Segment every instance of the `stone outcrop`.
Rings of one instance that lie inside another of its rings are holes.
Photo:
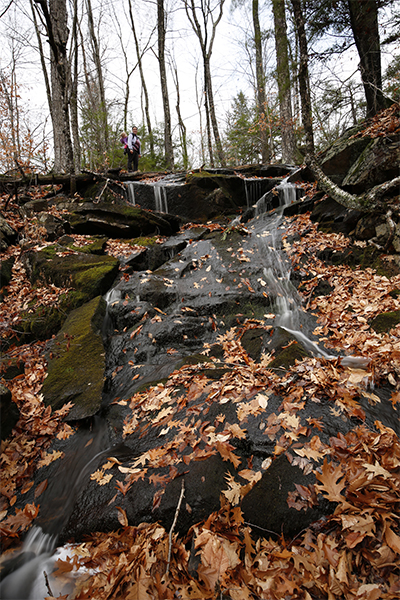
[[[0,251],[6,250],[8,246],[15,244],[17,240],[17,232],[9,225],[4,217],[0,214]]]
[[[72,493],[65,512],[62,503],[68,489],[55,485],[41,497],[41,517],[45,527],[47,507],[60,507],[51,531],[60,531],[62,540],[99,530],[119,529],[117,506],[125,510],[130,525],[146,521],[159,521],[169,530],[175,515],[182,479],[185,483],[185,505],[178,515],[176,530],[182,533],[214,511],[228,498],[242,509],[246,521],[256,529],[291,538],[335,508],[319,496],[313,506],[301,511],[288,503],[289,496],[316,483],[315,474],[277,444],[277,432],[282,428],[295,438],[300,427],[300,446],[315,438],[326,444],[332,436],[345,435],[361,422],[372,429],[377,418],[390,427],[397,416],[384,388],[373,391],[383,404],[375,407],[361,389],[356,414],[335,416],[329,396],[316,400],[311,389],[301,391],[301,406],[287,408],[286,390],[274,386],[274,373],[284,374],[293,363],[319,353],[285,328],[279,301],[284,295],[290,306],[298,302],[297,291],[290,284],[284,259],[256,218],[251,232],[242,225],[253,217],[253,194],[269,193],[273,209],[279,204],[279,192],[270,192],[279,179],[293,171],[283,164],[272,169],[241,169],[239,175],[223,169],[196,172],[156,182],[141,178],[134,183],[135,206],[102,191],[104,184],[96,184],[79,202],[60,199],[59,207],[70,207],[67,222],[72,233],[99,234],[85,251],[74,247],[73,239],[66,235],[40,251],[26,250],[25,261],[32,283],[49,282],[72,288],[63,301],[63,315],[70,313],[60,332],[61,320],[50,327],[30,330],[35,337],[59,332],[49,347],[49,373],[43,388],[45,402],[55,409],[70,401],[74,405],[66,419],[81,422],[77,433],[68,440],[55,440],[51,449],[65,449],[66,462],[42,468],[39,479],[64,478],[66,468]],[[349,133],[322,156],[323,167],[337,183],[355,191],[392,175],[391,143],[353,136],[359,130]],[[312,218],[328,231],[338,231],[362,240],[377,236],[382,220],[368,221],[360,211],[349,210],[318,194],[304,202],[299,198],[284,210],[286,215],[313,210]],[[119,260],[104,256],[105,237],[128,238],[150,235],[168,236],[168,240]],[[378,256],[355,244],[339,254],[327,249],[319,252],[318,259],[365,266],[380,265]],[[305,337],[315,329],[315,317],[298,311],[298,325]],[[89,480],[82,455],[92,442],[90,473],[98,474]],[[373,326],[380,329],[398,321],[398,314],[388,314]],[[248,212],[223,231],[209,219],[224,221]],[[198,226],[177,232],[180,225],[186,220],[198,220]],[[267,274],[277,265],[282,269],[276,280]],[[380,165],[376,172],[371,167],[370,150]],[[326,293],[329,284],[323,281],[314,293]],[[310,177],[305,168],[296,181]],[[295,282],[302,278],[301,269],[291,279]],[[290,426],[289,412],[296,422],[296,430]],[[231,394],[220,394],[216,382]],[[40,216],[46,209],[38,204],[36,214]],[[27,492],[26,501],[33,501],[33,490]],[[249,485],[249,472],[258,474]],[[246,413],[243,407],[251,402],[253,408]],[[106,300],[100,298],[114,285]],[[82,487],[80,473],[87,477]],[[234,489],[244,492],[235,497]]]
[[[74,405],[72,409],[67,416],[67,420],[76,420],[94,416],[101,407],[105,364],[104,349],[101,333],[106,308],[106,304],[102,297],[98,296],[86,304],[71,312],[59,333],[51,343],[48,362],[48,376],[45,380],[43,388],[44,402],[55,410],[70,402]]]

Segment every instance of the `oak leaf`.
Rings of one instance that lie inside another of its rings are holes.
[[[233,446],[227,443],[223,443],[218,441],[216,443],[216,447],[224,462],[225,461],[230,461],[234,466],[236,468],[241,464],[241,460],[231,451],[235,448]]]
[[[335,502],[340,502],[344,501],[344,497],[341,495],[341,491],[345,488],[345,483],[343,479],[344,474],[341,465],[335,467],[332,463],[328,463],[326,457],[321,469],[322,473],[317,472],[316,477],[323,485],[315,485],[316,489],[322,492],[328,500]]]

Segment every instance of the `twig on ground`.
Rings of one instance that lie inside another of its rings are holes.
[[[182,479],[182,483],[180,495],[175,513],[174,519],[171,528],[169,532],[169,540],[168,557],[167,562],[166,575],[168,575],[170,567],[171,556],[172,552],[172,536],[177,520],[179,514],[180,508],[184,494],[185,488],[184,483],[184,479]]]
[[[51,589],[46,571],[43,571],[43,572],[45,579],[47,589],[50,595],[50,596],[54,597],[54,595]]]

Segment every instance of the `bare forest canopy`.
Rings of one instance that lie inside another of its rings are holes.
[[[185,170],[202,165],[223,166],[277,162],[301,164],[306,152],[315,153],[330,144],[347,128],[387,107],[389,103],[399,99],[399,6],[391,0],[374,0],[272,1],[268,3],[216,0],[198,5],[192,0],[150,3],[131,0],[108,3],[92,0],[69,3],[64,0],[2,0],[0,7],[0,30],[4,41],[0,63],[0,172],[6,174],[31,173],[80,174],[83,170],[98,171],[127,166],[120,137],[136,124],[142,143],[140,171]]]

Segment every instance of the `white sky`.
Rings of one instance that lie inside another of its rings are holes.
[[[233,97],[242,89],[250,99],[252,96],[251,73],[244,45],[246,30],[251,30],[250,13],[251,3],[247,1],[248,9],[230,12],[230,0],[226,0],[223,18],[217,29],[211,63],[216,108],[222,134],[225,125],[226,111],[230,108]],[[41,124],[48,114],[48,110],[42,73],[36,48],[36,41],[27,0],[14,0],[14,3],[0,22],[0,33],[3,45],[0,67],[4,70],[10,63],[11,47],[13,43],[10,33],[14,36],[17,55],[17,76],[20,83],[24,107],[29,109],[31,122]],[[167,50],[177,63],[181,100],[181,112],[190,136],[198,136],[199,118],[196,100],[196,65],[198,66],[197,89],[201,94],[202,68],[198,42],[185,15],[182,0],[166,0],[166,9],[169,13],[167,32]],[[109,100],[120,99],[125,80],[125,76],[120,43],[121,39],[128,53],[131,65],[136,64],[136,53],[129,24],[127,0],[92,0],[95,21],[99,26],[101,44],[106,72],[106,87]],[[163,121],[163,113],[159,77],[158,63],[153,53],[149,50],[144,57],[145,77],[149,92],[153,125]],[[314,69],[317,79],[334,78],[334,71],[342,81],[357,69],[358,57],[351,53],[331,61],[329,65],[316,65]],[[135,24],[143,46],[156,23],[156,2],[148,0],[135,0]],[[130,98],[129,111],[133,122],[138,125],[142,120],[140,97],[141,86],[139,72],[137,68],[130,79]],[[272,17],[270,2],[260,3],[260,21],[263,29],[272,29]],[[176,127],[177,120],[175,108],[176,100],[175,87],[170,73],[168,84],[173,127]],[[266,69],[269,74],[274,67],[274,40],[272,36],[266,47]],[[113,14],[117,15],[124,30],[121,38],[113,20]],[[10,0],[0,0],[0,15],[7,6]],[[157,48],[156,31],[152,37],[155,52]],[[201,157],[194,156],[194,167]],[[84,0],[78,0],[80,7],[84,7]],[[121,111],[114,116],[122,118]]]

